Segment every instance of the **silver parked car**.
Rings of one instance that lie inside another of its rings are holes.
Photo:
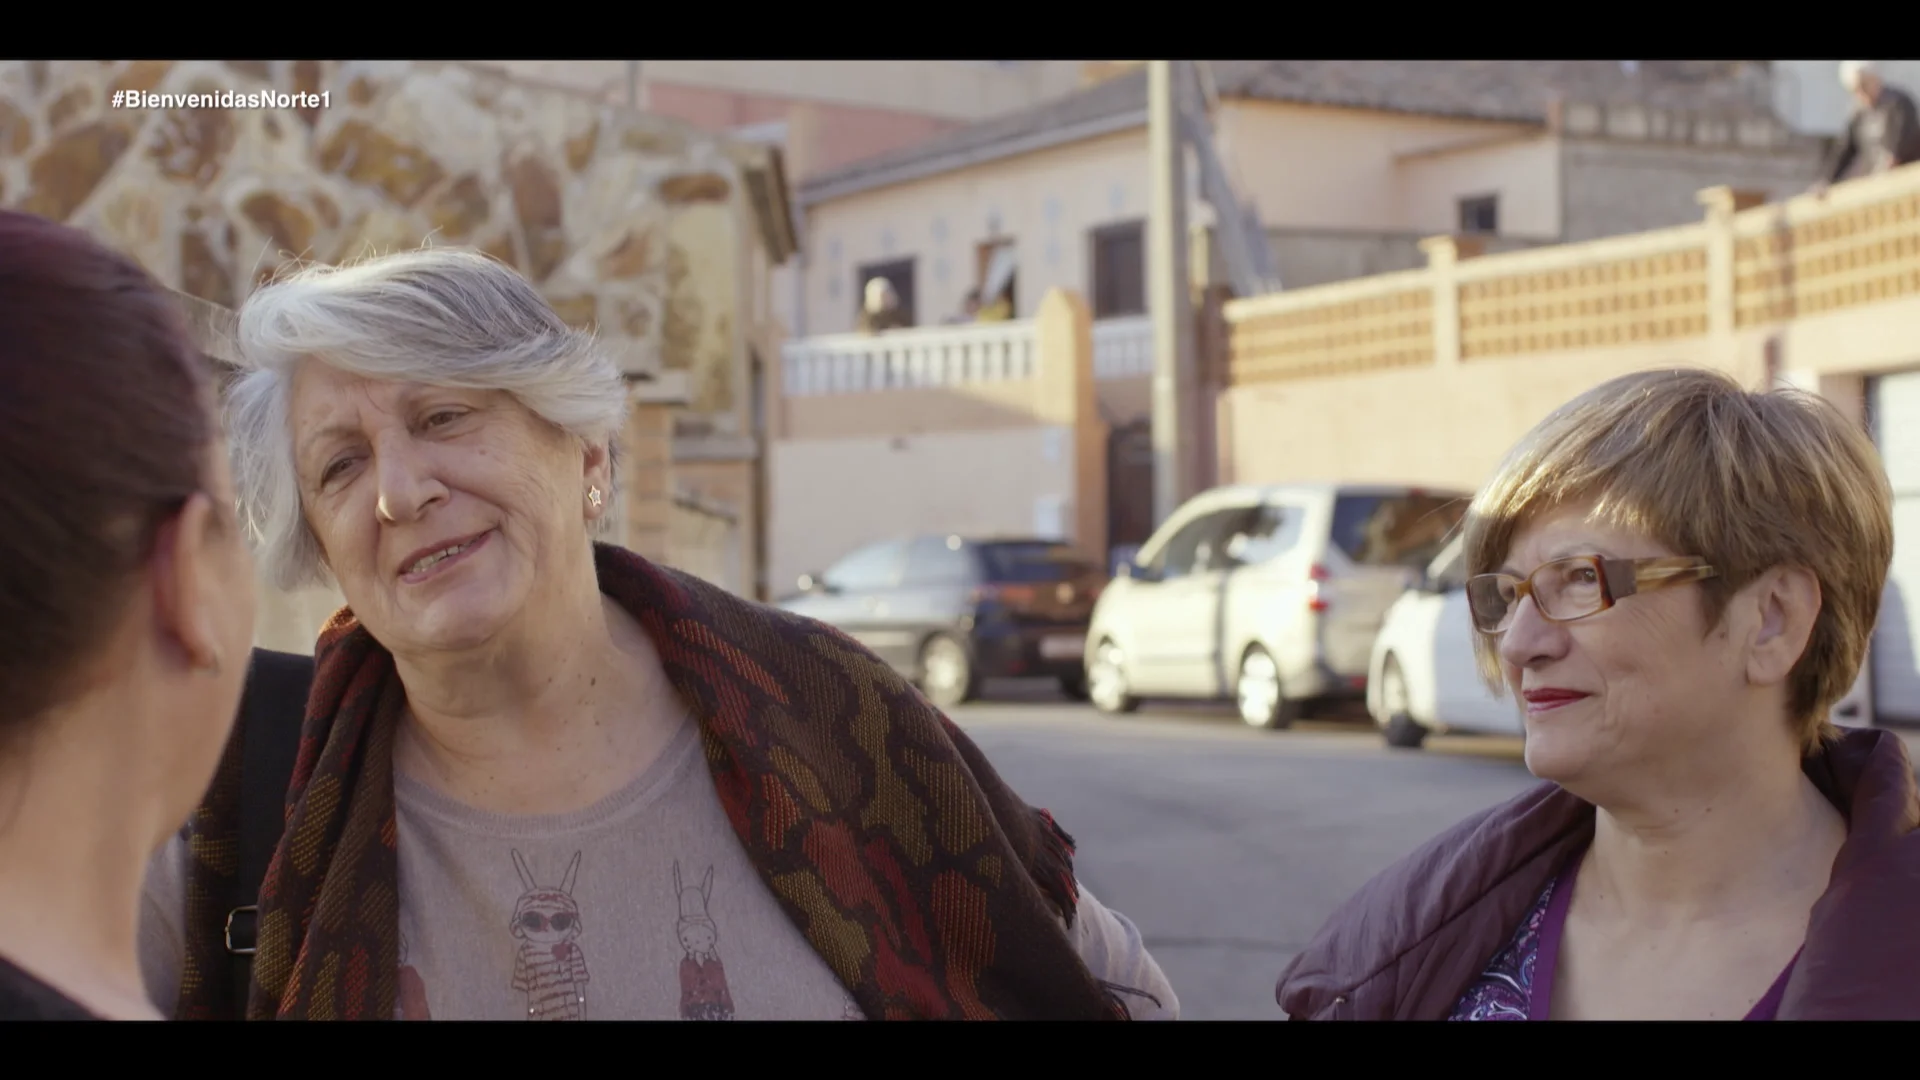
[[[1089,698],[1103,713],[1131,712],[1143,698],[1235,699],[1244,722],[1262,728],[1286,728],[1316,703],[1365,700],[1369,659],[1385,613],[1438,553],[1466,510],[1469,495],[1410,487],[1329,483],[1223,487],[1195,496],[1165,521],[1100,597],[1092,616],[1085,659]]]

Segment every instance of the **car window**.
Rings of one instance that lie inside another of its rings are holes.
[[[1343,494],[1335,500],[1331,542],[1352,561],[1363,566],[1397,566],[1423,569],[1437,556],[1466,511],[1467,500],[1454,497],[1422,494],[1386,495]]]
[[[1250,508],[1238,507],[1205,514],[1188,523],[1169,540],[1155,560],[1152,568],[1162,578],[1172,578],[1221,567],[1224,553],[1221,549],[1228,539],[1228,530],[1246,520]]]
[[[924,536],[913,540],[908,552],[903,583],[914,586],[970,585],[977,577],[973,554],[959,536]]]
[[[879,590],[892,587],[897,584],[901,572],[905,545],[898,541],[888,541],[862,548],[843,558],[823,573],[822,580],[831,589],[850,592]]]
[[[1228,534],[1223,550],[1233,566],[1248,566],[1260,564],[1286,554],[1296,547],[1302,535],[1304,512],[1296,506],[1268,504],[1258,508]]]
[[[980,545],[979,550],[983,560],[988,580],[1000,583],[1045,583],[1076,580],[1090,573],[1094,567],[1070,545],[1040,541],[1027,542],[993,542]]]

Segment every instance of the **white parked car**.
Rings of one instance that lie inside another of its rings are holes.
[[[1372,650],[1367,698],[1368,709],[1392,747],[1418,748],[1430,732],[1464,732],[1516,736],[1525,735],[1519,708],[1510,697],[1496,697],[1481,679],[1473,652],[1474,629],[1466,601],[1463,543],[1457,535],[1428,566],[1424,579],[1401,595],[1388,611]]]
[[[1396,486],[1324,484],[1219,487],[1191,499],[1168,518],[1102,593],[1091,616],[1085,661],[1089,699],[1104,713],[1130,712],[1143,698],[1234,699],[1246,724],[1264,728],[1286,728],[1312,704],[1364,698],[1368,656],[1386,610],[1424,567],[1466,510],[1465,495]]]

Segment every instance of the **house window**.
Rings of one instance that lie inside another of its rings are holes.
[[[875,278],[883,278],[891,283],[898,297],[900,307],[908,326],[917,325],[915,291],[915,260],[909,258],[862,265],[856,269],[853,294],[856,319],[864,305],[868,283]]]
[[[1005,320],[1017,318],[1017,251],[1014,239],[1003,239],[981,243],[977,248],[977,291],[980,305],[978,317],[987,321]]]
[[[1091,229],[1090,289],[1094,319],[1101,319],[1146,314],[1144,222],[1134,221]]]
[[[1459,199],[1459,231],[1464,234],[1494,234],[1498,233],[1497,195],[1486,195]]]

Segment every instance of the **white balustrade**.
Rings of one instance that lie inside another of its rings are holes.
[[[1150,316],[1142,315],[1102,320],[1093,323],[1091,332],[1095,378],[1110,379],[1150,376],[1154,368],[1153,322]]]
[[[1037,373],[1034,324],[1029,321],[894,330],[872,335],[860,334],[831,335],[787,342],[783,348],[785,394],[792,397],[867,392],[906,388],[935,388],[969,383],[1031,379]]]
[[[874,334],[840,334],[789,341],[783,347],[784,393],[790,397],[820,396],[911,388],[933,388],[1034,378],[1038,370],[1034,323],[1021,321],[903,329]],[[1140,316],[1096,322],[1091,329],[1096,378],[1125,378],[1150,375],[1153,368],[1152,319]]]

